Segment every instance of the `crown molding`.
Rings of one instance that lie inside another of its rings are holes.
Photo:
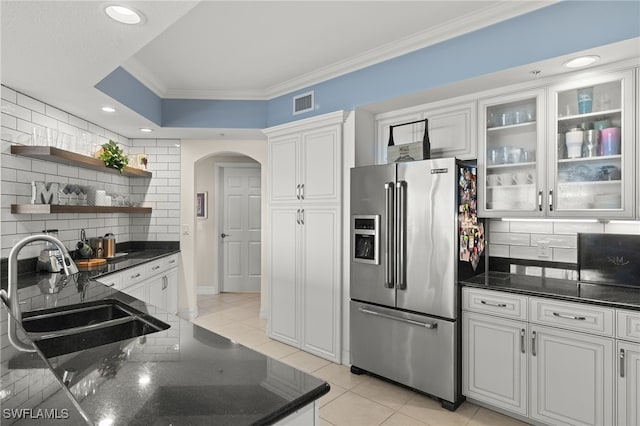
[[[561,0],[545,0],[543,1],[504,1],[455,20],[450,21],[397,41],[383,45],[355,57],[334,63],[309,73],[260,90],[226,90],[172,89],[166,87],[139,61],[132,56],[122,67],[161,98],[182,99],[194,99],[261,100],[268,100],[300,90],[308,87],[418,50],[539,9],[556,3]]]

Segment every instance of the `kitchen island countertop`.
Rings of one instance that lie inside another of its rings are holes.
[[[464,286],[509,292],[526,295],[552,298],[561,300],[593,304],[631,310],[640,310],[640,288],[624,287],[587,283],[581,283],[577,281],[507,273],[503,272],[490,271],[459,282]]]
[[[46,359],[41,353],[22,353],[12,347],[6,339],[9,310],[3,304],[0,310],[2,338],[2,424],[38,424],[37,415],[57,415],[68,424],[152,424],[227,425],[272,424],[301,409],[328,392],[329,385],[321,380],[194,324],[97,282],[93,279],[70,281],[54,295],[39,291],[38,280],[32,278],[31,285],[20,284],[20,297],[33,310],[71,305],[114,298],[171,326],[166,330]],[[31,342],[23,335],[23,341]]]

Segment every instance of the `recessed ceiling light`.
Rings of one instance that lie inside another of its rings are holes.
[[[568,68],[578,68],[587,66],[592,64],[600,59],[600,57],[596,55],[586,55],[588,56],[583,56],[572,59],[564,63],[563,65]]]
[[[101,108],[103,112],[112,113],[116,111],[113,107],[105,106]]]
[[[119,5],[115,4],[111,4],[106,6],[104,10],[107,15],[114,20],[121,23],[132,25],[139,24],[143,22],[143,15],[139,12],[127,6]]]
[[[150,133],[148,132],[152,132],[152,129],[148,128],[140,128],[140,131]]]

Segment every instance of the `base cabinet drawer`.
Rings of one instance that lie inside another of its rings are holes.
[[[462,299],[463,309],[475,312],[491,314],[514,319],[526,320],[527,316],[527,297],[509,293],[465,287],[463,291]]]
[[[544,325],[555,326],[568,329],[614,337],[614,309],[600,306],[558,301],[538,298],[530,298],[530,310],[529,314],[530,322]]]
[[[617,310],[617,338],[636,342],[640,342],[640,312],[636,311]]]

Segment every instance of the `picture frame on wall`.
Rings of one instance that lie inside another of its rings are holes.
[[[207,193],[206,191],[204,192],[200,192],[196,194],[196,217],[199,218],[206,218],[207,216]]]

